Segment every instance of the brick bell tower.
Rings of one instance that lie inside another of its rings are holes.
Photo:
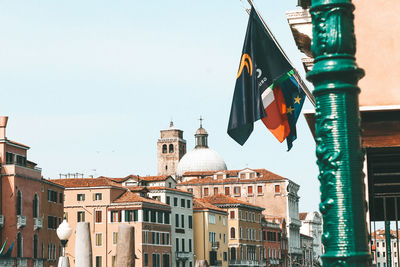
[[[158,170],[158,175],[171,175],[175,176],[177,167],[180,160],[186,153],[186,140],[183,139],[183,131],[178,129],[174,127],[172,120],[168,129],[162,130],[160,131],[161,135],[161,139],[158,139],[157,146]]]

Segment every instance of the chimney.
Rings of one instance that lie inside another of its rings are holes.
[[[0,116],[0,139],[6,139],[6,129],[8,118],[7,116]]]

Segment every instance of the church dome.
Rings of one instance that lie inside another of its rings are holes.
[[[212,171],[227,170],[227,166],[221,156],[215,151],[209,148],[205,147],[198,147],[189,152],[183,156],[178,165],[177,170],[177,175],[182,176],[184,172],[201,171]]]
[[[178,164],[177,169],[177,175],[182,176],[185,172],[202,171],[214,171],[227,170],[227,166],[221,156],[216,152],[208,147],[208,134],[206,130],[202,126],[202,119],[200,116],[200,128],[196,131],[195,136],[195,148],[183,156]]]

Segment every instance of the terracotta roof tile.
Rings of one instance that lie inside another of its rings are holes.
[[[166,175],[162,175],[164,176],[143,176],[139,177],[139,179],[147,182],[160,181],[164,181],[170,176]]]
[[[172,191],[181,192],[188,194],[193,194],[187,191],[173,188],[159,186],[155,186],[153,187],[147,187],[149,191],[150,190],[168,190]]]
[[[136,194],[132,192],[128,191],[124,193],[123,194],[113,201],[113,203],[126,203],[139,202],[143,202],[147,203],[156,204],[164,206],[170,206],[166,204],[154,199],[142,197],[137,194]]]
[[[179,183],[180,185],[201,184],[219,184],[232,182],[237,183],[242,181],[247,183],[248,182],[255,181],[253,182],[262,181],[284,180],[288,179],[283,177],[264,169],[253,169],[253,171],[257,172],[257,178],[242,179],[237,176],[241,170],[212,171],[204,172],[186,172],[183,176],[197,176],[200,178],[191,179],[191,180]],[[219,172],[230,174],[225,179],[223,178],[214,179],[214,174]]]
[[[219,208],[206,201],[202,201],[201,199],[194,198],[193,201],[193,210],[213,210],[215,211],[227,213],[226,210]]]
[[[233,204],[238,204],[255,207],[260,209],[264,209],[262,207],[255,205],[249,203],[244,201],[221,194],[211,196],[202,198],[200,200],[204,202],[208,202],[214,205]]]
[[[54,179],[50,180],[51,182],[64,186],[65,188],[86,187],[90,187],[109,186],[113,186],[120,187],[120,185],[107,178],[80,178],[60,179]]]

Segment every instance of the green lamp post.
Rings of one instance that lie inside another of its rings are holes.
[[[362,171],[363,160],[364,156],[361,149],[360,126],[358,95],[360,90],[356,83],[364,74],[363,70],[357,67],[355,60],[355,39],[353,22],[354,18],[353,14],[354,6],[350,0],[313,0],[310,10],[312,18],[313,30],[312,50],[314,57],[314,69],[308,73],[307,78],[315,85],[313,93],[316,99],[316,151],[319,174],[321,197],[320,210],[323,216],[323,231],[322,242],[326,251],[322,256],[323,266],[369,266],[370,257],[367,240],[367,235],[364,175]]]

